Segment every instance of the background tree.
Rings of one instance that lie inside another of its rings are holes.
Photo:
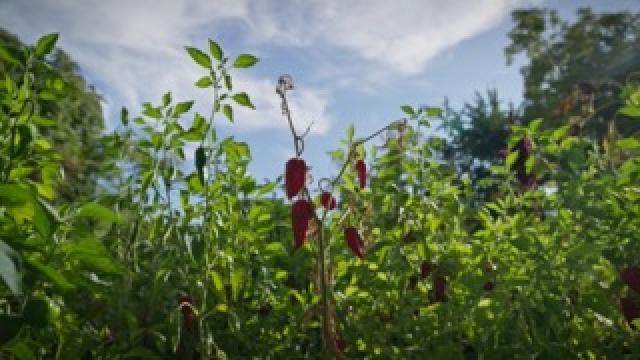
[[[640,70],[640,13],[623,12],[595,14],[591,9],[584,8],[577,11],[577,20],[573,22],[561,20],[555,10],[541,9],[515,10],[512,14],[514,26],[508,36],[511,42],[505,49],[508,64],[512,64],[516,56],[525,55],[528,63],[521,68],[524,84],[524,118],[528,121],[538,118],[545,118],[545,126],[571,124],[574,129],[592,137],[598,137],[608,131],[606,119],[610,118],[620,101],[621,85]],[[624,135],[638,130],[638,124],[625,116],[620,116],[616,128]]]
[[[41,127],[41,133],[64,158],[62,170],[64,174],[56,189],[59,201],[68,201],[80,198],[86,198],[96,191],[99,168],[104,158],[104,149],[100,141],[104,127],[104,121],[100,97],[92,86],[87,84],[80,72],[80,68],[66,52],[58,49],[52,52],[47,58],[45,62],[34,67],[35,80],[34,87],[40,94],[40,116],[34,119]],[[0,54],[0,71],[10,76],[16,83],[20,83],[21,68],[25,55],[22,49],[25,45],[14,35],[0,28],[0,47],[7,49]],[[101,176],[109,175],[103,172]]]

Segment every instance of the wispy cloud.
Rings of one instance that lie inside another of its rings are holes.
[[[292,106],[301,127],[314,120],[313,133],[325,134],[332,124],[327,108],[331,98],[331,87],[343,87],[358,82],[361,89],[373,91],[373,85],[396,75],[406,76],[421,73],[436,55],[465,39],[490,28],[506,16],[515,3],[511,0],[475,1],[450,0],[444,1],[405,0],[392,2],[383,0],[326,1],[200,0],[177,1],[163,0],[57,0],[6,0],[0,10],[0,21],[8,30],[16,32],[27,41],[33,41],[42,33],[58,31],[63,35],[60,45],[71,53],[91,81],[96,83],[114,111],[122,104],[137,107],[141,102],[157,100],[163,92],[171,89],[177,99],[195,99],[204,104],[210,101],[202,91],[193,88],[193,81],[202,74],[184,53],[184,44],[206,44],[205,34],[218,26],[232,23],[244,30],[238,39],[246,44],[258,44],[268,57],[270,45],[294,47],[318,58],[305,66],[304,71],[320,76],[324,74],[338,79],[321,89],[308,87],[293,94]],[[273,93],[273,85],[277,73],[269,79],[246,75],[240,77],[237,86],[251,95],[258,112],[238,111],[237,126],[244,129],[286,128],[286,123],[282,121],[277,97]]]

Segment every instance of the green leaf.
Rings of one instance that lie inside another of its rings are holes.
[[[62,249],[74,260],[80,263],[85,268],[94,271],[106,274],[116,275],[124,273],[124,270],[122,266],[114,261],[108,254],[107,249],[101,241],[94,239],[85,239],[75,242],[68,242],[63,245]]]
[[[93,218],[98,220],[102,220],[108,222],[113,222],[117,223],[121,221],[120,217],[115,213],[109,209],[97,203],[88,203],[81,206],[76,213],[75,218]]]
[[[15,295],[21,295],[20,276],[12,259],[14,257],[18,255],[14,250],[1,240],[0,241],[0,275],[11,292]]]
[[[247,68],[252,66],[256,64],[259,60],[259,59],[252,55],[248,54],[241,54],[236,57],[236,58],[233,64],[234,69],[235,68]]]
[[[59,33],[53,33],[44,36],[39,39],[36,44],[35,49],[35,56],[42,57],[48,54],[53,50],[58,39]]]
[[[242,93],[237,93],[232,96],[232,99],[237,103],[243,106],[249,107],[255,110],[255,106],[251,103],[249,96],[244,92],[240,92]]]
[[[211,60],[209,56],[205,53],[198,49],[194,47],[185,47],[188,53],[195,62],[205,68],[210,69],[211,69]]]
[[[213,58],[219,61],[222,61],[224,55],[222,50],[218,43],[210,39],[208,39],[209,47],[210,54],[214,57]]]
[[[149,117],[156,119],[161,119],[162,117],[162,113],[159,108],[154,107],[149,103],[144,103],[143,106],[144,107],[143,114]]]
[[[206,163],[206,156],[205,149],[201,146],[196,149],[195,154],[195,165],[198,175],[200,182],[203,186],[205,185],[204,172],[204,167]]]
[[[225,86],[228,91],[231,91],[232,89],[232,79],[230,75],[229,74],[225,74],[223,78],[224,80]]]
[[[124,127],[128,126],[128,121],[129,123],[128,116],[128,110],[126,107],[122,107],[120,117],[121,122]]]
[[[636,138],[623,138],[625,139],[621,139],[616,142],[617,147],[618,147],[623,150],[632,150],[640,148],[640,141]]]
[[[2,46],[0,46],[0,60],[3,60],[11,64],[21,67],[24,67],[21,63],[17,58],[13,56],[9,50]],[[5,87],[9,87],[11,85],[6,83],[5,82]],[[8,77],[7,73],[5,75]]]
[[[506,159],[506,164],[507,168],[511,168],[512,166],[515,162],[519,155],[519,152],[515,151],[514,151],[510,153],[509,153]]]
[[[171,92],[168,92],[163,95],[162,100],[163,107],[165,107],[169,105],[171,103],[172,99]]]
[[[411,117],[414,117],[416,114],[415,110],[412,107],[408,105],[402,105],[401,108],[403,112]]]
[[[55,286],[62,290],[71,290],[76,287],[64,277],[64,275],[57,271],[52,267],[44,264],[34,257],[25,257],[26,262],[37,271],[53,282]]]
[[[629,105],[624,106],[626,107],[621,108],[618,112],[623,115],[625,115],[631,117],[640,117],[640,108],[639,106]]]
[[[197,81],[196,80],[195,86],[199,87],[200,88],[206,88],[212,85],[213,83],[213,82],[210,76],[204,76]]]
[[[222,294],[224,291],[224,283],[222,277],[217,271],[213,270],[209,273],[215,290],[218,294]]]
[[[526,160],[525,165],[525,169],[527,174],[531,174],[536,162],[536,158],[535,156],[531,156]]]
[[[12,157],[16,158],[24,154],[27,150],[28,146],[31,142],[33,138],[32,136],[31,129],[27,125],[21,124],[16,127],[17,137],[14,139],[18,142],[14,146],[13,150]]]
[[[442,115],[442,109],[438,107],[429,107],[425,108],[426,115],[429,117],[441,117]]]
[[[529,123],[528,128],[531,132],[535,132],[539,129],[542,124],[543,120],[542,118],[538,118],[534,120],[533,120]]]
[[[174,109],[173,117],[178,117],[183,114],[189,111],[193,105],[194,101],[187,101],[185,102],[181,102],[177,104],[176,105]]]
[[[229,104],[225,104],[223,107],[223,112],[224,114],[228,119],[232,124],[234,122],[233,117],[233,112],[232,108]]]

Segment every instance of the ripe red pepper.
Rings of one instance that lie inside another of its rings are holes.
[[[429,276],[431,272],[433,269],[433,264],[425,260],[421,264],[421,270],[420,275],[422,279],[424,279]]]
[[[288,160],[286,164],[285,175],[285,184],[287,196],[290,199],[297,195],[305,186],[307,169],[306,162],[302,159],[297,158],[293,158]]]
[[[332,210],[335,209],[336,205],[336,201],[334,197],[330,193],[325,191],[321,193],[320,197],[320,201],[323,207],[328,210]]]
[[[294,240],[294,249],[297,249],[304,245],[305,240],[306,242],[307,233],[309,226],[309,220],[311,219],[313,210],[310,203],[307,200],[301,199],[295,202],[292,206],[292,224]]]
[[[630,323],[635,319],[640,318],[640,308],[629,298],[620,298],[620,306],[624,316],[626,320]]]
[[[179,298],[179,306],[181,310],[183,317],[183,321],[184,327],[187,331],[192,332],[194,331],[194,320],[195,318],[192,306],[193,306],[192,300],[193,299],[189,296],[184,295]]]
[[[437,276],[434,280],[434,301],[437,302],[447,302],[447,297],[446,292],[447,286],[445,277],[441,275]]]
[[[353,227],[348,227],[344,229],[344,234],[347,244],[354,254],[360,258],[364,258],[364,253],[363,242],[357,230]]]
[[[620,274],[622,280],[633,290],[637,293],[640,293],[640,267],[636,266],[631,266],[622,270]]]
[[[340,352],[344,353],[344,351],[346,347],[346,342],[340,335],[336,335],[334,340],[335,342],[335,346]]]
[[[356,161],[355,168],[358,176],[360,188],[363,189],[366,185],[367,176],[366,169],[366,165],[364,161],[360,159]]]

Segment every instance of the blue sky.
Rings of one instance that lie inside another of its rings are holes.
[[[503,51],[511,25],[510,11],[520,7],[543,6],[557,8],[563,17],[570,18],[578,7],[589,6],[598,11],[630,9],[640,11],[639,2],[630,0],[610,1],[482,0],[401,0],[395,1],[363,0],[184,0],[2,0],[0,7],[0,24],[27,42],[33,42],[43,33],[61,32],[59,45],[71,54],[89,80],[105,98],[104,109],[110,131],[119,124],[118,115],[121,105],[129,107],[131,113],[137,113],[144,101],[158,102],[164,92],[171,90],[175,100],[196,99],[196,110],[206,114],[210,104],[207,93],[192,86],[202,72],[184,53],[184,45],[205,47],[208,36],[218,41],[229,55],[247,51],[262,59],[253,69],[238,74],[234,87],[249,93],[257,109],[236,111],[236,124],[230,125],[220,116],[219,135],[229,135],[249,143],[254,157],[249,170],[259,179],[281,175],[286,160],[294,154],[286,122],[281,116],[274,88],[279,74],[292,74],[297,88],[291,95],[294,119],[300,128],[314,121],[311,135],[307,138],[304,156],[313,167],[315,179],[331,174],[335,166],[325,153],[336,148],[348,125],[354,124],[358,135],[365,135],[402,116],[400,105],[440,105],[446,96],[455,106],[471,99],[475,91],[495,87],[506,101],[519,102],[523,86],[517,65],[506,67]]]

